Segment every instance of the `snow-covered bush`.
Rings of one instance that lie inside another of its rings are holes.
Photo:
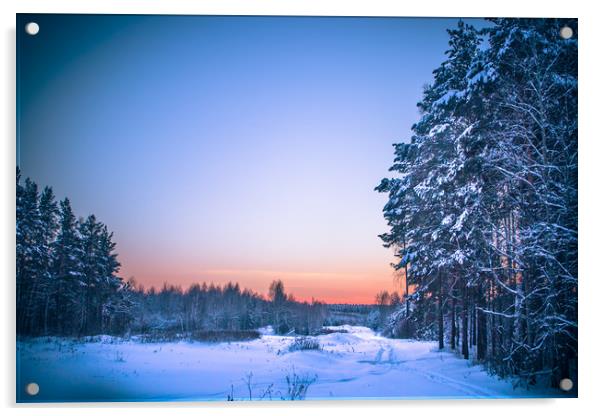
[[[345,329],[341,328],[330,328],[324,327],[319,331],[319,335],[328,335],[334,333],[348,333],[349,331]]]
[[[259,338],[261,335],[257,330],[240,330],[238,331],[193,331],[190,335],[191,340],[203,342],[230,342],[247,341]]]
[[[310,337],[297,337],[289,347],[290,352],[296,351],[307,350],[320,350],[321,346],[318,340],[314,338]]]
[[[411,318],[406,317],[406,311],[405,306],[396,310],[389,315],[383,331],[382,331],[384,336],[395,338],[412,338],[415,334],[413,322]]]
[[[367,318],[367,322],[366,322],[369,327],[376,330],[379,329],[381,321],[381,314],[379,310],[378,309],[375,309],[371,310]]]

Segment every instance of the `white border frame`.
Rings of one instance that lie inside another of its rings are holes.
[[[345,413],[358,416],[374,409],[380,414],[410,413],[414,416],[432,413],[441,416],[468,415],[491,416],[520,412],[541,413],[564,416],[600,412],[602,394],[596,390],[599,385],[601,336],[600,311],[595,304],[602,290],[596,259],[600,236],[601,186],[600,161],[602,149],[598,123],[601,98],[600,64],[601,16],[593,1],[562,1],[528,2],[524,0],[499,0],[495,2],[468,0],[443,1],[425,0],[410,2],[378,0],[262,0],[210,0],[194,2],[190,0],[109,0],[67,1],[20,0],[0,2],[3,31],[1,77],[3,96],[0,102],[3,133],[0,151],[0,213],[0,253],[3,337],[0,344],[3,374],[1,380],[2,407],[8,408],[7,414],[81,415],[84,408],[87,415],[104,415],[113,409],[127,410],[130,414],[159,415],[169,412],[188,414],[261,412],[267,415],[278,415],[285,411],[289,415]],[[119,14],[225,14],[248,15],[305,15],[481,17],[486,16],[537,17],[579,17],[579,129],[579,231],[580,268],[579,325],[579,399],[442,400],[422,401],[354,401],[283,403],[165,403],[15,405],[15,282],[14,278],[15,170],[15,13],[96,13]]]

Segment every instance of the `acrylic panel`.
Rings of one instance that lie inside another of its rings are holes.
[[[202,401],[577,397],[577,19],[116,15],[18,14],[17,23],[16,322],[17,402]]]

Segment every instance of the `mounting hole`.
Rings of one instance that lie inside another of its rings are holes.
[[[573,30],[569,26],[565,26],[560,29],[560,36],[564,39],[568,39],[572,38],[573,34]]]
[[[571,379],[565,378],[566,379],[562,379],[559,384],[560,389],[564,391],[570,391],[573,387],[573,383]]]
[[[31,396],[34,396],[38,394],[40,389],[38,384],[36,383],[28,383],[25,389],[27,394]]]
[[[39,32],[39,28],[40,29],[38,24],[34,22],[31,22],[26,24],[25,29],[26,33],[33,36],[34,35],[35,35]]]

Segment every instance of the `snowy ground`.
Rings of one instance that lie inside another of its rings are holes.
[[[307,399],[384,398],[482,398],[559,396],[557,391],[513,389],[512,384],[489,375],[480,367],[471,365],[450,352],[438,352],[434,343],[382,338],[367,328],[344,326],[348,333],[334,333],[317,337],[323,350],[289,352],[288,347],[293,341],[292,337],[264,335],[257,341],[213,344],[194,342],[144,344],[107,337],[98,342],[85,343],[53,339],[42,339],[18,343],[18,401],[119,401],[224,400],[233,392],[235,400],[249,400],[249,384],[252,399],[277,400],[288,396],[286,377],[295,374],[303,379],[316,379],[307,392]],[[24,393],[24,386],[32,381],[40,384],[40,393],[32,399]]]

